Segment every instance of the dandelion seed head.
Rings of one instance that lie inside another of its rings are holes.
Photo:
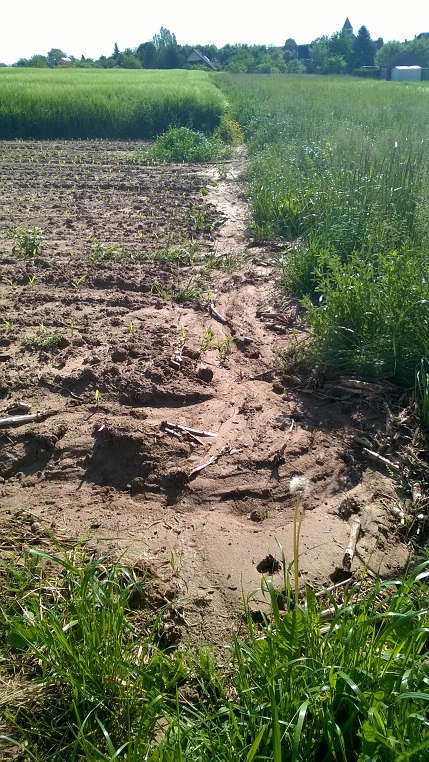
[[[299,498],[302,498],[307,495],[310,489],[310,483],[308,479],[303,476],[296,475],[291,478],[289,488],[292,495]]]

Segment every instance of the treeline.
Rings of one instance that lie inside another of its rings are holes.
[[[196,49],[209,60],[215,69],[238,73],[285,73],[350,74],[364,67],[378,67],[394,54],[412,50],[420,57],[424,65],[429,65],[429,39],[423,36],[410,42],[391,41],[384,43],[382,38],[373,41],[367,28],[363,25],[356,36],[346,29],[318,38],[308,45],[297,45],[294,39],[288,38],[283,47],[240,44],[229,44],[219,48],[214,45],[193,46],[189,45],[179,45],[174,34],[164,27],[150,40],[141,44],[136,48],[126,48],[121,52],[116,42],[111,56],[102,55],[96,60],[82,55],[80,59],[67,55],[57,47],[52,49],[45,55],[33,55],[30,59],[21,58],[12,66],[21,67],[54,68],[59,65],[80,68],[168,69],[193,68],[206,68],[208,64],[202,60],[188,64],[189,55]]]
[[[351,73],[363,67],[379,67],[394,55],[411,51],[420,58],[423,65],[429,66],[429,38],[422,36],[409,42],[391,41],[384,43],[382,38],[373,41],[366,27],[362,25],[356,37],[345,29],[330,36],[323,36],[314,41],[309,48],[309,64],[308,69],[314,73],[323,74],[342,74]],[[293,52],[294,48],[294,40],[287,40],[286,47]]]

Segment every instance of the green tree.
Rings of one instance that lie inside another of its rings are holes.
[[[353,42],[353,68],[358,68],[364,66],[370,66],[374,65],[375,47],[368,30],[364,25],[358,30],[358,34]]]
[[[157,50],[153,41],[150,41],[140,44],[136,50],[136,55],[139,59],[141,63],[143,68],[156,68]]]
[[[44,68],[48,67],[47,57],[40,55],[33,55],[28,61],[28,65],[29,67],[38,68]]]
[[[335,33],[330,37],[328,45],[330,58],[334,58],[338,61],[340,57],[344,60],[347,69],[351,70],[353,65],[352,59],[353,57],[353,38],[347,31],[343,30]],[[341,64],[340,68],[343,68]]]
[[[429,39],[423,37],[419,39],[416,38],[408,44],[408,49],[414,53],[421,58],[422,64],[427,67],[429,64]]]
[[[405,44],[395,40],[387,42],[379,49],[375,55],[375,61],[376,65],[380,66],[388,60],[393,56],[406,51],[407,47]]]
[[[326,35],[315,40],[310,47],[310,56],[312,63],[312,68],[315,73],[324,74],[343,74],[347,71],[351,71],[353,64],[353,37],[346,31],[342,30],[341,32],[336,32],[330,37]]]
[[[55,49],[53,48],[48,52],[47,57],[47,63],[50,68],[55,67],[60,59],[66,56],[66,54],[60,49]]]
[[[114,45],[114,49],[111,58],[112,58],[116,61],[119,57],[120,53],[118,46],[118,45],[115,41]]]
[[[156,49],[156,68],[168,69],[181,68],[184,61],[179,49],[175,35],[165,28],[161,27],[159,34],[154,35],[152,41]]]
[[[285,63],[285,73],[290,74],[302,74],[307,72],[305,65],[300,62],[297,57]]]
[[[298,50],[297,45],[294,39],[288,38],[285,43],[283,50],[284,52],[283,54],[285,63],[295,60],[297,60],[298,54]]]
[[[329,36],[324,35],[313,42],[310,48],[310,54],[312,70],[316,73],[321,74],[325,74],[327,73],[329,53]]]
[[[119,54],[117,60],[117,64],[120,68],[131,69],[142,69],[142,64],[140,60],[132,49],[126,48],[124,52]]]

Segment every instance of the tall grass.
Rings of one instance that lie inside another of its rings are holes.
[[[0,139],[61,139],[109,138],[114,139],[149,139],[175,126],[184,126],[211,133],[219,122],[225,107],[225,99],[211,81],[208,73],[201,71],[82,70],[74,69],[37,70],[1,69],[0,74]]]
[[[234,115],[246,131],[251,159],[248,176],[252,232],[260,239],[282,239],[294,245],[283,259],[284,286],[313,303],[308,315],[316,341],[315,348],[320,360],[352,369],[387,372],[412,386],[416,366],[428,353],[427,331],[429,316],[428,204],[429,194],[429,128],[426,116],[429,97],[429,85],[362,81],[346,78],[294,77],[223,77],[220,81],[231,102]]]
[[[132,762],[192,762],[285,762],[370,762],[426,762],[429,752],[429,670],[427,658],[429,637],[428,562],[423,563],[404,579],[367,584],[365,578],[350,589],[340,604],[325,590],[331,618],[328,624],[316,594],[309,588],[298,605],[287,583],[281,595],[267,579],[261,587],[271,608],[263,626],[257,628],[246,608],[247,634],[243,639],[235,638],[224,665],[218,666],[207,648],[192,656],[186,648],[163,651],[160,639],[163,611],[154,620],[146,595],[149,589],[136,581],[134,572],[127,567],[74,553],[50,558],[46,568],[40,555],[27,555],[20,570],[2,567],[2,619],[0,634],[3,666],[27,673],[27,681],[19,692],[2,698],[9,728],[0,739],[0,744],[25,743],[25,755],[36,762],[59,760],[106,762],[122,759]],[[30,679],[40,685],[37,703]]]

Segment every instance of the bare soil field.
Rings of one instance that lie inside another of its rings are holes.
[[[247,208],[238,183],[241,157],[219,167],[195,165],[144,166],[130,160],[137,143],[95,142],[0,142],[2,197],[0,212],[1,277],[0,380],[0,418],[6,418],[13,403],[25,402],[40,419],[0,429],[0,531],[3,550],[12,551],[26,544],[88,538],[100,553],[122,553],[130,561],[149,563],[157,573],[166,599],[182,599],[182,612],[176,633],[219,644],[229,640],[232,628],[238,628],[243,595],[253,594],[252,607],[261,607],[261,570],[270,573],[280,589],[283,575],[266,557],[291,562],[294,501],[288,490],[291,476],[304,475],[311,483],[301,541],[301,580],[308,583],[329,583],[341,567],[353,520],[357,514],[362,525],[351,570],[358,575],[365,564],[371,573],[389,576],[405,566],[409,553],[393,510],[400,511],[404,498],[396,481],[362,453],[362,442],[374,450],[381,431],[387,456],[395,460],[395,444],[386,427],[387,402],[392,410],[396,393],[362,394],[343,384],[338,393],[317,378],[282,377],[280,355],[304,335],[298,306],[279,291],[275,248],[257,246],[246,234]],[[13,254],[7,231],[35,226],[44,230],[41,255],[22,259]],[[55,335],[54,348],[40,340]],[[111,261],[102,252],[114,245]]]

